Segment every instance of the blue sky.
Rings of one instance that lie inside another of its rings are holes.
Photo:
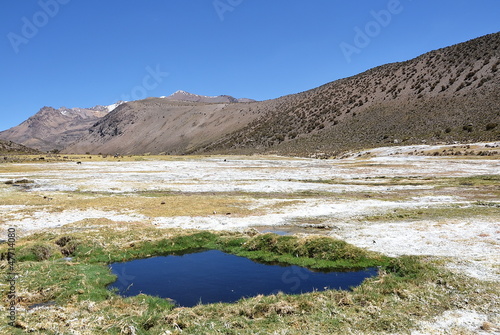
[[[17,125],[44,106],[89,107],[99,104],[108,105],[125,98],[169,95],[178,89],[204,95],[228,94],[238,98],[245,97],[263,100],[308,90],[331,81],[353,75],[382,64],[410,59],[429,51],[500,31],[500,0],[449,0],[437,1],[407,0],[369,0],[357,1],[323,0],[189,0],[1,0],[0,25],[0,112],[0,131]]]

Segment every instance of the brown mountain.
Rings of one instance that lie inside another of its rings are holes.
[[[254,102],[255,100],[245,98],[237,99],[233,97],[228,95],[212,96],[204,96],[190,93],[185,91],[180,90],[167,97],[162,97],[168,100],[185,101],[207,103],[226,103],[249,102]]]
[[[255,120],[247,126],[234,132],[207,146],[198,148],[197,152],[271,152],[283,154],[300,155],[321,152],[331,155],[350,149],[366,148],[396,143],[412,144],[426,142],[479,141],[500,140],[500,32],[463,43],[428,53],[409,61],[381,66],[352,77],[332,82],[312,90],[279,99],[278,107]]]
[[[173,100],[162,98],[151,98],[143,100],[125,103],[104,117],[88,130],[88,134],[64,150],[64,152],[71,153],[87,152],[112,154],[116,153],[127,154],[156,153],[182,154],[200,147],[208,145],[233,132],[244,127],[254,120],[268,111],[264,104],[259,104],[259,109],[254,108],[253,103],[205,103]]]
[[[63,148],[85,134],[90,127],[101,118],[108,113],[108,106],[97,106],[89,109],[79,108],[66,108],[64,107],[57,109],[50,107],[44,107],[34,115],[19,125],[4,131],[0,132],[0,139],[12,141],[43,151],[47,151]]]
[[[0,132],[0,139],[13,141],[44,151],[59,150],[71,144],[88,133],[88,129],[91,127],[104,116],[124,102],[120,101],[115,104],[108,106],[103,106],[99,105],[91,108],[68,108],[64,107],[57,109],[50,107],[45,107],[33,116],[19,125],[4,131]],[[174,101],[209,103],[227,103],[252,102],[255,100],[249,99],[237,99],[228,95],[223,95],[211,97],[193,94],[183,91],[178,91],[167,97],[163,97],[165,100]]]
[[[241,103],[211,103],[178,101],[174,99],[148,99],[124,104],[97,122],[79,142],[66,148],[65,152],[140,153],[252,153],[256,152],[303,155],[319,152],[333,155],[338,152],[356,148],[366,148],[394,143],[410,144],[426,142],[483,141],[500,139],[500,82],[498,68],[500,64],[500,32],[428,53],[409,61],[384,65],[355,76],[335,81],[309,91],[261,102]]]

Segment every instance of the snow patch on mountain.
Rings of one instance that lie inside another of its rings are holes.
[[[182,90],[178,90],[169,96],[162,96],[161,98],[180,101],[186,101],[206,103],[229,103],[248,102],[256,101],[255,100],[243,98],[244,99],[237,99],[229,95],[209,96],[193,94]]]

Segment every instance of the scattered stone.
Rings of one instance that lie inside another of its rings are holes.
[[[64,236],[55,241],[56,242],[54,243],[61,247],[67,246],[65,245],[73,239],[69,236]]]
[[[163,201],[162,200],[161,205],[165,205],[166,203],[167,202]]]
[[[247,235],[251,237],[255,236],[260,234],[260,232],[256,229],[252,227],[251,227],[247,229],[243,232]]]
[[[323,223],[316,224],[312,224],[304,223],[306,224],[302,224],[298,225],[299,227],[306,228],[324,229],[331,229],[335,226],[333,226],[329,224]]]
[[[25,179],[21,179],[19,180],[9,180],[4,183],[4,184],[9,185],[14,185],[27,184],[31,184],[35,182],[33,180]]]
[[[13,183],[18,184],[25,184],[34,183],[34,181],[33,180],[25,179],[19,179],[21,180],[17,180]]]

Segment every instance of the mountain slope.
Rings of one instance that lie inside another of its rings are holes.
[[[110,111],[115,108],[115,104],[110,106],[96,106],[88,109],[80,108],[66,108],[64,107],[57,109],[50,107],[44,107],[34,115],[19,125],[4,131],[0,132],[0,139],[12,141],[43,151],[47,151],[63,148],[86,133],[87,129]]]
[[[69,109],[65,108],[55,109],[51,107],[43,107],[40,111],[19,125],[0,133],[0,138],[10,140],[44,151],[59,149],[78,138],[87,129],[101,117],[104,116],[104,112],[94,111],[82,109]]]
[[[179,101],[171,99],[150,99],[124,104],[97,122],[82,139],[67,148],[65,152],[140,153],[148,152],[155,153],[275,153],[293,155],[306,155],[317,152],[333,155],[349,149],[374,147],[391,143],[410,143],[457,141],[484,141],[500,139],[500,80],[498,68],[500,64],[500,32],[431,52],[409,61],[381,66],[352,77],[338,80],[308,91],[267,101],[246,103],[211,103]]]
[[[2,155],[23,154],[36,154],[40,153],[40,152],[34,149],[9,141],[0,140],[0,154]]]
[[[65,148],[64,152],[71,153],[89,152],[107,154],[119,153],[123,154],[160,153],[181,154],[200,146],[207,145],[236,130],[244,127],[264,112],[254,109],[250,103],[203,103],[184,101],[178,101],[161,98],[151,98],[144,100],[125,103],[93,125],[79,141]]]
[[[267,152],[301,155],[316,152],[325,152],[331,155],[348,149],[370,147],[392,143],[418,143],[422,142],[500,140],[500,103],[500,80],[498,68],[500,64],[500,32],[460,44],[428,53],[410,61],[385,65],[355,76],[330,83],[309,91],[287,97],[279,107],[243,128],[205,147],[199,148],[196,152]]]

